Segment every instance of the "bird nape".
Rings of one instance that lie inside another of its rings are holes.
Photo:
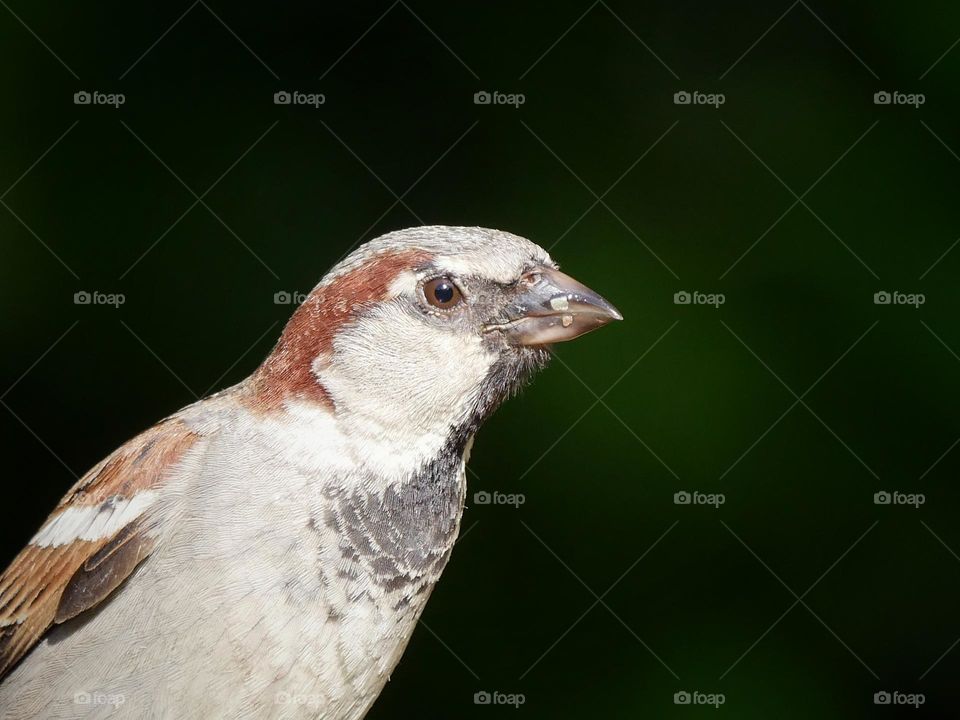
[[[466,493],[465,466],[477,428],[507,398],[549,360],[548,345],[577,337],[622,316],[600,296],[560,271],[544,249],[521,237],[490,229],[436,226],[387,233],[357,249],[327,274],[291,317],[272,353],[245,381],[178,411],[129,441],[88,472],[68,493],[0,578],[0,703],[4,718],[155,717],[361,718],[369,710],[399,660],[457,538]]]

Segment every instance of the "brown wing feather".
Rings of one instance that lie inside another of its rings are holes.
[[[84,562],[75,572],[62,592],[58,603],[54,623],[61,623],[100,603],[119,585],[152,550],[154,539],[142,531],[141,524],[135,521],[122,529]]]
[[[63,622],[95,606],[108,597],[152,550],[152,540],[144,531],[141,517],[107,537],[90,540],[77,539],[66,544],[45,547],[30,544],[16,557],[0,578],[0,679],[42,638],[52,624]],[[128,442],[92,469],[73,486],[47,520],[45,526],[69,508],[94,507],[132,497],[142,491],[156,488],[164,481],[165,471],[178,461],[199,437],[179,420],[171,419],[162,422]]]

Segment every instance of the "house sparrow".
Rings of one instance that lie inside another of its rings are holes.
[[[269,358],[245,381],[185,408],[123,445],[78,481],[0,579],[0,688],[2,718],[300,718],[356,719],[364,716],[389,678],[452,551],[465,500],[465,467],[476,430],[498,405],[548,362],[548,344],[571,339],[622,316],[603,298],[561,272],[543,249],[526,239],[495,230],[436,226],[394,232],[370,241],[333,268],[293,314]]]

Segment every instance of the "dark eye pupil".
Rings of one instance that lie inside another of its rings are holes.
[[[462,298],[461,293],[456,284],[449,278],[442,277],[433,279],[424,286],[423,290],[425,299],[430,305],[443,310],[448,310],[457,306],[460,302]]]
[[[451,283],[443,282],[435,286],[434,291],[434,296],[437,301],[442,304],[448,303],[454,298],[455,290]]]

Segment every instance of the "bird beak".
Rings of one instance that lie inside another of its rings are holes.
[[[622,316],[615,307],[598,294],[564,273],[549,267],[539,267],[534,272],[538,278],[534,284],[525,286],[506,310],[507,322],[488,325],[486,331],[498,330],[503,333],[508,342],[514,345],[527,346],[542,345],[571,340],[615,320],[621,320]]]

